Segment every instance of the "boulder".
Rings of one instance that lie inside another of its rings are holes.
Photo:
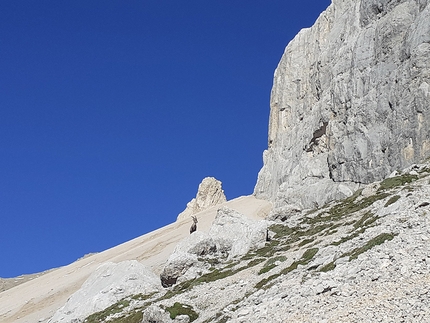
[[[208,233],[200,231],[197,231],[184,239],[176,246],[172,254],[169,258],[160,276],[163,287],[168,287],[179,282],[195,278],[209,271],[209,266],[204,260],[208,258],[215,258],[219,261],[223,261],[246,254],[249,250],[257,248],[263,247],[267,238],[268,222],[264,220],[259,221],[251,220],[244,215],[232,209],[225,207],[221,207],[218,211],[215,219]]]
[[[238,256],[246,254],[249,250],[264,247],[267,237],[268,222],[264,220],[256,221],[248,218],[244,215],[234,210],[227,207],[221,207],[218,211],[215,219],[210,229],[209,234],[215,242],[219,251],[225,251],[228,255],[228,259]]]
[[[155,305],[152,305],[143,311],[143,318],[141,322],[142,323],[169,323],[173,321],[170,319],[170,315],[166,311]]]
[[[84,283],[78,291],[71,295],[64,306],[58,310],[48,322],[51,323],[60,323],[79,322],[94,313],[103,310],[128,296],[138,294],[148,294],[157,291],[161,288],[158,277],[144,265],[135,260],[131,260],[118,263],[109,262],[101,265],[97,269]]]

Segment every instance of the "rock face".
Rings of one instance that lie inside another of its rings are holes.
[[[257,198],[273,200],[276,208],[292,204],[299,208],[308,208],[322,205],[328,201],[351,195],[359,186],[382,179],[393,171],[423,160],[430,155],[430,9],[427,0],[333,0],[332,4],[320,16],[313,27],[303,30],[289,43],[275,72],[271,100],[268,148],[263,154],[264,165],[259,174],[254,193]]]
[[[196,197],[191,200],[187,205],[186,209],[178,215],[177,220],[185,219],[192,215],[204,210],[210,207],[226,202],[226,197],[222,188],[222,183],[218,180],[213,177],[207,177],[200,183]]]
[[[182,281],[193,279],[207,272],[209,268],[203,260],[209,257],[219,262],[227,261],[245,254],[250,250],[263,247],[266,243],[268,222],[264,220],[260,221],[251,220],[244,215],[225,206],[218,210],[217,215],[208,233],[197,231],[183,240],[178,244],[170,257],[160,276],[163,287],[167,287]]]
[[[65,305],[57,311],[53,317],[49,320],[49,323],[61,323],[82,322],[88,315],[102,310],[117,302],[127,296],[141,293],[145,294],[158,291],[161,287],[158,277],[145,266],[136,260],[117,263],[106,263],[100,266],[85,282],[79,290],[70,297]]]

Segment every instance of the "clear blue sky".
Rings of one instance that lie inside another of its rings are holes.
[[[0,12],[0,278],[36,272],[68,264],[87,253],[102,251],[175,221],[177,215],[195,195],[203,177],[213,176],[222,181],[228,199],[252,193],[262,162],[262,154],[267,145],[269,101],[274,71],[287,44],[301,28],[311,26],[322,11],[330,4],[329,0],[274,1],[130,0],[69,0],[1,0]]]

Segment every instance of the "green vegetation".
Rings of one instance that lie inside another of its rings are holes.
[[[268,287],[267,284],[274,279],[282,275],[288,274],[290,272],[296,269],[300,265],[305,265],[309,263],[318,251],[320,249],[316,248],[312,248],[306,250],[298,261],[293,262],[290,266],[285,268],[278,273],[270,276],[262,280],[255,285],[255,288],[259,289],[264,287]]]
[[[379,194],[372,195],[364,198],[358,201],[353,200],[350,198],[346,199],[341,203],[333,207],[329,210],[330,214],[334,217],[340,218],[347,215],[354,213],[370,206],[377,201],[384,199],[390,195],[387,193],[377,193]]]
[[[398,195],[394,195],[396,196],[393,196],[388,200],[384,206],[385,207],[386,207],[396,202],[400,199],[400,196]]]
[[[165,308],[170,313],[170,317],[171,319],[175,319],[177,315],[185,315],[189,316],[190,320],[190,322],[192,322],[198,318],[198,314],[195,312],[191,306],[182,304],[177,302],[175,302],[173,306]]]
[[[142,311],[136,311],[132,313],[127,315],[113,320],[110,320],[107,322],[112,323],[141,323],[142,319],[143,319],[143,315]]]
[[[337,265],[333,262],[330,262],[330,263],[322,267],[319,271],[322,272],[327,272],[333,270],[336,266]]]
[[[302,247],[306,245],[315,241],[314,239],[306,239],[302,240],[299,244],[299,247]]]
[[[122,312],[124,308],[128,307],[130,303],[129,299],[125,298],[116,303],[102,311],[93,314],[88,317],[83,321],[86,323],[94,323],[105,322],[105,321],[108,316]]]
[[[381,182],[380,187],[378,191],[386,190],[398,187],[414,181],[418,179],[418,176],[409,174],[404,174],[402,175],[386,179]]]
[[[367,227],[377,220],[377,218],[374,214],[370,212],[366,212],[362,217],[362,218],[353,224],[354,229],[362,228],[363,227]]]
[[[246,269],[258,265],[266,259],[261,257],[255,258],[255,254],[253,252],[252,257],[249,254],[245,256],[248,259],[253,259],[247,263],[247,265],[237,268],[233,269],[234,266],[237,265],[237,262],[233,262],[222,268],[213,269],[212,271],[197,278],[187,281],[181,283],[176,285],[163,296],[158,299],[157,301],[165,299],[169,299],[176,295],[183,293],[183,292],[203,283],[208,283],[231,276],[237,273]]]
[[[390,233],[383,233],[379,235],[368,241],[364,246],[357,248],[346,254],[343,256],[349,256],[350,261],[358,258],[359,255],[371,249],[376,246],[381,244],[385,242],[385,241],[389,241],[393,239],[394,235]]]
[[[265,273],[276,267],[276,262],[284,262],[287,258],[284,256],[278,256],[267,260],[267,261],[261,269],[258,274],[260,275]]]

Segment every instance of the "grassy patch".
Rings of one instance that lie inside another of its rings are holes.
[[[143,318],[143,314],[142,311],[137,311],[130,314],[111,320],[107,321],[110,323],[141,323]]]
[[[124,308],[128,307],[131,301],[125,298],[103,310],[95,313],[87,317],[84,321],[86,323],[97,323],[104,322],[108,316],[122,312]]]
[[[302,262],[306,263],[310,261],[315,255],[318,251],[320,249],[316,248],[310,248],[312,249],[307,249],[302,256],[302,259],[301,257],[300,262]]]
[[[366,212],[359,220],[353,224],[354,229],[356,229],[369,226],[371,224],[377,220],[377,218],[373,213],[369,212]]]
[[[400,196],[398,195],[394,195],[396,196],[392,196],[385,204],[384,207],[386,207],[390,205],[395,203],[396,202],[400,199]]]
[[[258,274],[260,275],[265,273],[276,267],[276,262],[282,262],[286,260],[287,258],[284,256],[279,256],[270,259],[265,263],[263,267],[259,272]]]
[[[363,228],[359,230],[352,233],[352,234],[345,237],[341,238],[341,240],[334,242],[330,245],[338,246],[343,243],[347,241],[351,240],[357,237],[361,234],[364,233],[365,229],[366,228]]]
[[[255,285],[255,288],[259,289],[265,287],[269,287],[267,286],[266,286],[269,282],[282,275],[283,275],[287,274],[296,269],[300,265],[305,265],[309,263],[318,251],[320,249],[316,248],[310,248],[305,251],[302,256],[300,260],[293,262],[290,266],[285,268],[278,273],[270,276],[262,280]]]
[[[388,178],[382,181],[378,190],[379,191],[391,189],[400,186],[410,183],[418,179],[418,176],[409,174],[402,174],[404,175],[397,176],[390,178]]]
[[[189,316],[190,320],[190,322],[192,322],[198,318],[198,314],[195,312],[191,306],[182,304],[177,302],[175,302],[173,306],[165,308],[170,313],[170,317],[171,319],[175,319],[177,315],[185,315]]]
[[[346,215],[352,214],[365,208],[370,206],[377,201],[384,199],[390,195],[386,193],[377,193],[379,194],[372,195],[364,198],[358,201],[347,199],[331,208],[329,211],[332,216],[336,218],[340,218]]]
[[[275,232],[275,234],[274,239],[278,239],[283,237],[292,235],[296,230],[296,228],[291,228],[286,225],[279,224],[275,224],[275,225],[270,226],[270,230],[274,232]]]
[[[319,271],[322,272],[327,272],[333,270],[336,266],[337,265],[333,262],[329,262],[331,263],[327,264],[320,269]]]
[[[194,279],[183,282],[174,286],[171,290],[167,291],[165,295],[159,298],[157,301],[171,298],[176,295],[183,293],[183,292],[203,283],[208,283],[228,277],[248,268],[255,266],[259,264],[266,259],[261,257],[255,258],[255,254],[253,254],[254,260],[249,261],[247,265],[234,269],[232,268],[238,263],[234,262],[221,269],[215,269],[210,272],[199,277]]]
[[[302,240],[299,244],[299,247],[302,247],[310,243],[315,241],[315,239],[306,239]]]
[[[394,237],[394,235],[390,233],[383,233],[379,235],[370,240],[363,246],[355,249],[349,253],[345,254],[345,256],[349,256],[349,261],[353,260],[358,258],[359,255],[373,248],[374,247],[383,243],[386,241],[391,241]]]

